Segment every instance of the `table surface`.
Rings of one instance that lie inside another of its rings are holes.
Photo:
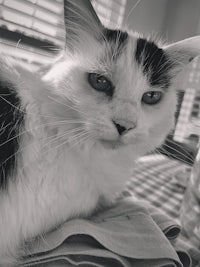
[[[125,194],[133,196],[140,200],[145,200],[165,213],[175,220],[180,224],[179,216],[180,212],[181,205],[187,184],[187,180],[189,177],[191,168],[187,165],[177,160],[171,159],[169,157],[162,155],[157,154],[153,155],[150,155],[140,158],[136,163],[133,169],[132,177],[127,187]],[[192,245],[188,237],[181,235],[180,239],[186,244],[189,246],[193,246],[188,251],[193,259],[194,265],[200,267],[200,250]]]
[[[176,174],[185,174],[185,170],[188,169],[188,166],[179,161],[169,158],[163,155],[151,155],[143,157],[139,159],[133,169],[132,177],[128,186],[128,191],[139,199],[147,200],[149,202],[153,205],[159,208],[174,219],[178,219],[182,200],[184,195],[185,187],[185,183],[181,184],[176,178]]]

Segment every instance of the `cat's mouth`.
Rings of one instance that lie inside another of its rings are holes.
[[[103,146],[104,147],[108,149],[118,149],[120,147],[125,145],[120,139],[118,140],[113,141],[109,140],[100,139],[99,141]]]

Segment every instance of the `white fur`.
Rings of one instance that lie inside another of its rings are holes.
[[[19,93],[23,98],[26,109],[26,125],[27,131],[22,135],[20,148],[21,152],[18,156],[18,167],[16,181],[9,184],[8,192],[3,192],[0,196],[0,229],[4,229],[0,233],[0,260],[3,266],[12,261],[12,256],[16,256],[18,252],[18,246],[25,240],[49,230],[68,219],[75,216],[85,216],[89,214],[96,208],[99,198],[103,196],[109,201],[113,201],[117,193],[121,191],[129,174],[126,167],[128,157],[124,161],[124,166],[120,166],[121,161],[121,157],[125,159],[123,148],[118,151],[106,150],[99,144],[94,144],[89,140],[81,145],[73,147],[73,143],[60,146],[59,141],[56,145],[45,147],[46,140],[51,134],[51,127],[46,129],[39,127],[46,119],[55,121],[54,117],[41,117],[42,103],[36,101],[35,97],[41,97],[44,88],[42,82],[37,84],[36,77],[20,68],[21,76],[29,80],[21,80],[20,74],[14,77],[11,73],[3,72],[4,78],[13,82],[18,78],[19,82]],[[60,106],[56,104],[56,109]]]

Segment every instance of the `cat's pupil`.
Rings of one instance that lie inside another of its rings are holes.
[[[98,83],[106,83],[107,82],[105,78],[101,76],[101,78],[100,76],[97,80]]]
[[[151,92],[150,95],[151,98],[153,98],[155,94],[154,92]]]
[[[91,87],[97,91],[102,92],[109,96],[112,96],[114,91],[114,87],[110,80],[104,76],[97,73],[89,73],[88,76],[88,81]]]

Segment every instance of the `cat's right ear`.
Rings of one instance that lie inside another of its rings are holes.
[[[176,62],[180,64],[179,65],[183,67],[188,64],[196,57],[200,55],[200,36],[194,36],[175,43],[173,43],[164,47],[165,51],[166,51],[173,57],[178,61]]]
[[[90,1],[88,0],[64,0],[64,20],[66,32],[66,47],[71,50],[73,51],[84,43],[85,44],[89,42],[89,38],[93,37],[94,38],[99,39],[102,33],[103,29],[103,27]]]

